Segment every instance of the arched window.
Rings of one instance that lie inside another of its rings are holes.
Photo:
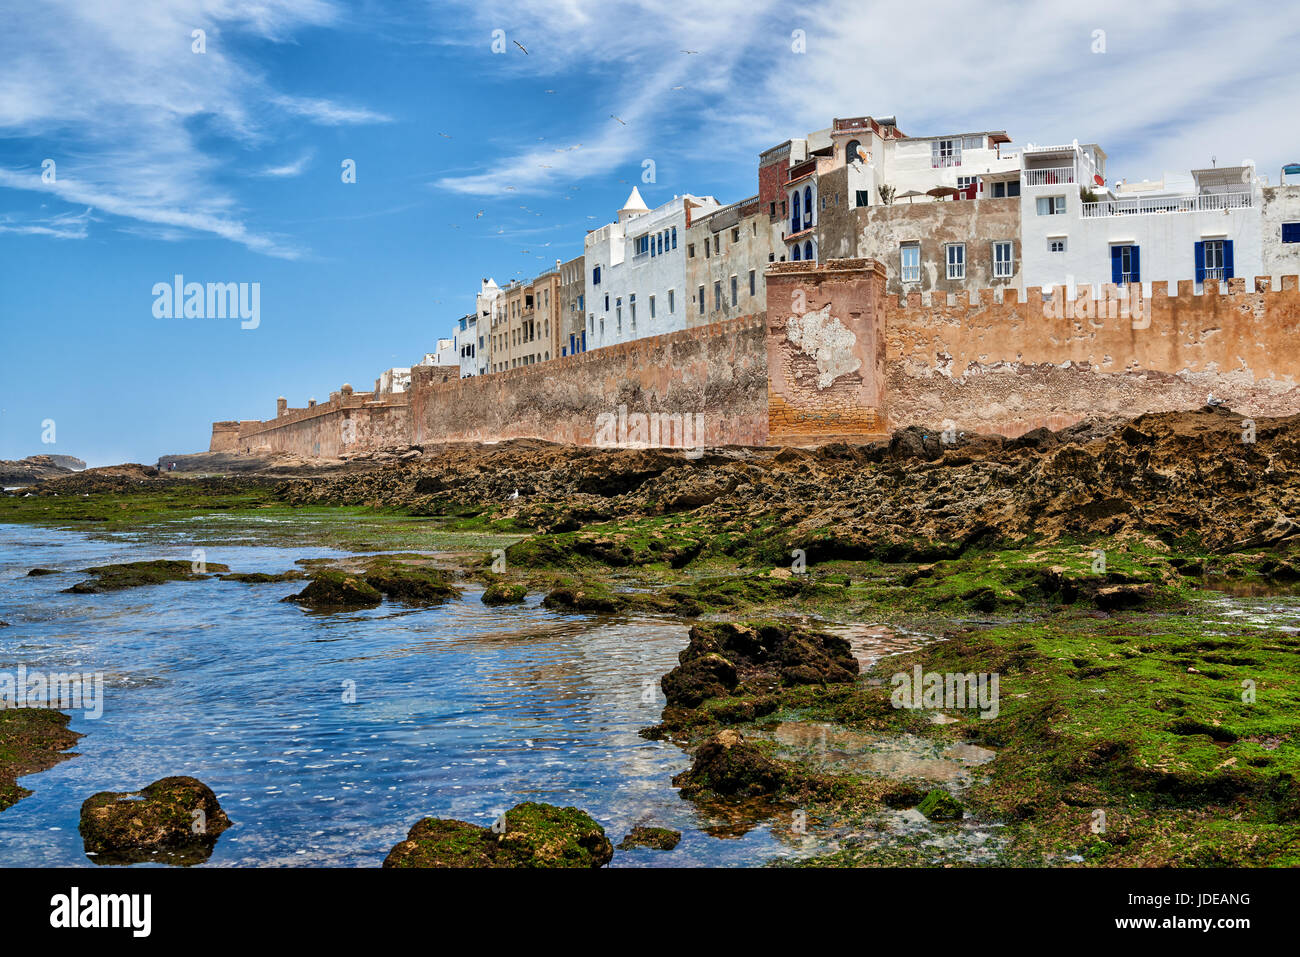
[[[792,261],[800,261],[800,248],[798,244],[795,244],[792,249],[791,258]]]
[[[797,189],[793,195],[791,225],[791,231],[796,233],[801,231],[801,204],[799,191],[798,193]]]
[[[860,141],[856,140],[850,140],[846,147],[846,163],[851,163],[859,158]]]
[[[815,258],[811,241],[806,241],[804,245],[804,259],[807,261],[813,261]]]
[[[814,219],[813,213],[814,206],[811,186],[806,186],[804,190],[805,227],[812,227]]]

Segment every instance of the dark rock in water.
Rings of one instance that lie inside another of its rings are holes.
[[[677,846],[681,838],[680,832],[665,828],[636,825],[617,846],[617,850],[629,850],[636,847],[644,847],[657,850],[671,850]]]
[[[206,563],[203,572],[195,572],[192,561],[156,560],[105,565],[88,568],[86,572],[97,577],[77,583],[63,592],[78,594],[95,594],[174,581],[198,581],[208,578],[208,572],[229,572],[228,566],[216,563]]]
[[[290,570],[279,573],[234,573],[219,575],[220,580],[249,584],[281,583],[285,582],[302,580],[307,577],[305,573],[299,570]]]
[[[18,778],[45,770],[74,755],[66,753],[82,735],[69,730],[70,715],[45,708],[0,708],[0,812],[33,792],[16,784]]]
[[[620,609],[620,603],[611,595],[599,589],[581,587],[559,586],[546,595],[542,602],[545,607],[558,610],[611,613]]]
[[[703,744],[695,753],[692,767],[674,777],[671,782],[680,789],[682,796],[693,797],[709,793],[724,797],[753,797],[775,793],[791,783],[792,774],[789,768],[771,758],[758,746],[745,742],[741,733],[733,729],[725,729]]]
[[[486,605],[498,605],[519,603],[525,601],[526,587],[521,584],[515,584],[500,582],[492,582],[485,590],[482,596],[482,602]]]
[[[316,610],[349,610],[376,607],[383,601],[381,593],[358,575],[336,570],[324,570],[316,573],[303,591],[287,597],[282,601],[297,603]]]
[[[959,820],[963,817],[964,812],[961,803],[945,791],[938,788],[930,791],[916,808],[928,819],[936,821]]]
[[[394,846],[383,863],[384,868],[448,868],[471,867],[506,868],[598,868],[608,863],[614,853],[602,827],[582,810],[528,802],[507,811],[500,832],[460,821],[426,818],[414,824],[405,840]]]
[[[99,864],[128,864],[150,861],[186,866],[207,861],[219,835],[232,825],[212,790],[193,777],[179,776],[161,779],[136,792],[103,792],[93,795],[82,804],[79,828],[86,852]]]
[[[736,665],[716,653],[710,653],[689,660],[673,669],[661,679],[661,687],[670,705],[688,707],[695,707],[711,698],[725,696],[738,685]]]
[[[443,570],[421,565],[382,559],[372,561],[364,574],[364,582],[392,600],[410,604],[430,604],[443,602],[459,596],[460,592],[449,580],[449,574]]]
[[[36,577],[55,574],[59,574],[58,570],[40,567],[32,569],[27,573],[28,577]]]
[[[0,621],[0,627],[10,627],[10,623],[4,621]]]
[[[661,685],[670,706],[694,707],[709,698],[727,695],[743,683],[755,690],[766,691],[777,685],[831,684],[853,681],[860,671],[849,642],[842,638],[787,623],[761,622],[752,624],[715,622],[698,624],[691,628],[688,647],[679,654],[680,665],[663,677]]]

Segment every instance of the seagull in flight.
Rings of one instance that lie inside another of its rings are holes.
[[[448,134],[439,131],[439,135],[444,138],[451,139],[452,137]]]
[[[623,125],[627,125],[625,121],[613,114],[610,114],[611,117]]]
[[[514,43],[517,47],[527,55],[529,54],[526,48],[515,39]]]

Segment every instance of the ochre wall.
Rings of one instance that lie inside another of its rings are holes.
[[[767,312],[614,346],[518,369],[467,379],[445,379],[449,371],[415,367],[410,392],[391,395],[336,393],[322,406],[290,410],[269,422],[214,422],[212,451],[281,451],[323,457],[384,446],[529,437],[581,445],[597,443],[600,415],[647,413],[703,415],[705,445],[819,444],[837,440],[860,441],[911,425],[1016,436],[1039,426],[1059,428],[1088,417],[1199,408],[1211,393],[1245,416],[1300,414],[1300,294],[1296,276],[1284,276],[1276,290],[1263,279],[1248,293],[1242,280],[1232,279],[1225,295],[1212,282],[1199,297],[1189,281],[1172,291],[1156,282],[1150,297],[1120,304],[1114,287],[1102,287],[1095,302],[1082,286],[1075,301],[1045,301],[1039,289],[907,297],[885,295],[885,269],[873,260],[834,260],[826,264],[776,263],[767,268]],[[817,347],[829,343],[840,351],[816,359]]]
[[[884,314],[884,268],[871,260],[836,260],[827,264],[777,263],[767,269],[768,313],[766,348],[770,379],[768,385],[768,443],[810,445],[836,440],[855,440],[882,435],[886,430],[880,412],[885,363],[880,323]]]
[[[597,419],[602,414],[617,415],[621,405],[630,413],[668,413],[703,414],[706,445],[762,445],[767,433],[766,356],[763,346],[764,318],[750,316],[602,348],[548,362],[443,384],[414,377],[410,393],[413,442],[421,444],[455,441],[490,441],[525,437],[588,446],[597,441]]]
[[[927,305],[917,293],[901,305],[897,297],[887,297],[884,323],[886,351],[885,405],[891,430],[911,424],[938,426],[948,421],[960,431],[1018,435],[1040,426],[1059,428],[1087,417],[1199,408],[1211,393],[1245,416],[1300,413],[1300,294],[1295,276],[1286,276],[1275,291],[1262,279],[1256,291],[1246,292],[1243,280],[1233,279],[1226,295],[1211,282],[1198,297],[1191,282],[1180,282],[1172,297],[1166,283],[1152,283],[1152,297],[1138,300],[1125,317],[1118,290],[1107,284],[1090,300],[1088,287],[1079,287],[1077,302],[1045,302],[1039,288],[1026,289],[1022,300],[1010,289],[999,304],[990,291],[949,297],[937,293]]]

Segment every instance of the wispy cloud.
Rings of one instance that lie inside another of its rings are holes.
[[[309,151],[290,163],[268,167],[261,170],[258,175],[262,177],[273,178],[291,178],[301,175],[310,163],[312,155]]]
[[[43,236],[60,239],[85,239],[88,234],[88,225],[92,218],[92,209],[88,207],[79,213],[71,212],[23,221],[15,220],[10,214],[0,218],[0,233]]]
[[[159,226],[159,238],[170,238],[176,229],[217,236],[267,255],[296,258],[304,251],[247,220],[238,199],[220,179],[222,143],[253,151],[271,139],[278,123],[303,118],[320,125],[386,121],[387,117],[368,109],[275,91],[235,42],[242,34],[281,43],[303,28],[334,25],[343,14],[328,0],[173,0],[167,3],[140,3],[135,0],[50,0],[40,5],[18,5],[7,11],[0,37],[0,136],[9,140],[8,155],[27,152],[27,160],[0,167],[0,186],[48,194],[71,203],[84,204],[135,225]],[[47,156],[57,161],[57,179],[50,183],[28,171]],[[204,30],[205,52],[194,52],[195,30]],[[273,175],[292,176],[292,163]]]

